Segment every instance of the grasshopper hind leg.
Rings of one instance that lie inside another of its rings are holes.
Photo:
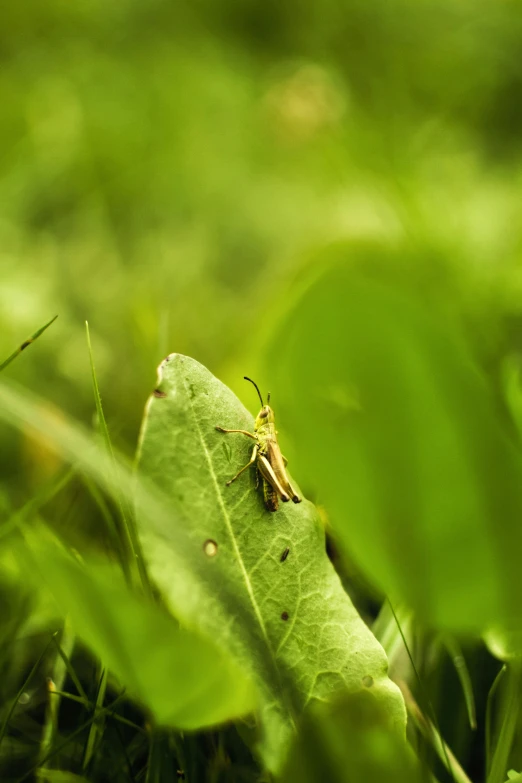
[[[297,494],[293,488],[289,483],[287,489],[287,490],[293,502],[297,504],[298,503],[302,502],[302,498],[299,496]]]

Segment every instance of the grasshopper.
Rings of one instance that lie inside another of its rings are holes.
[[[252,383],[256,389],[262,406],[256,420],[253,434],[245,430],[226,429],[216,425],[216,430],[226,433],[242,433],[255,441],[250,460],[233,478],[225,483],[229,487],[245,470],[256,463],[257,473],[256,489],[262,479],[265,505],[268,510],[273,512],[278,509],[278,498],[287,503],[291,498],[295,504],[302,501],[291,485],[286,472],[287,459],[282,455],[278,442],[273,411],[269,405],[270,392],[267,396],[267,401],[265,405],[257,385],[253,380],[245,376],[244,379]]]

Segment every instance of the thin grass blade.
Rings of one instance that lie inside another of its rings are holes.
[[[150,593],[149,583],[141,552],[141,546],[136,533],[132,515],[122,493],[118,490],[116,494],[116,498],[121,520],[118,529],[120,546],[123,550],[121,559],[126,577],[130,583],[140,582],[146,593]],[[115,467],[115,456],[103,409],[94,362],[88,322],[86,320],[86,336],[89,354],[93,385],[93,389],[99,427],[108,453],[111,461]],[[137,574],[133,573],[137,568]]]
[[[475,730],[477,728],[476,709],[471,678],[469,672],[463,653],[456,639],[451,635],[445,635],[443,642],[451,658],[461,685],[467,709],[469,722],[471,729]]]
[[[0,746],[6,733],[10,719],[22,694],[24,693],[36,672],[48,649],[52,642],[52,640],[50,640],[35,662],[32,668],[19,689],[8,711],[0,728]]]
[[[40,336],[56,319],[59,315],[56,315],[48,322],[43,326],[36,331],[33,335],[28,338],[0,365],[0,371],[4,370],[11,362]]]
[[[522,674],[519,662],[515,662],[508,667],[507,676],[504,682],[505,687],[501,704],[502,725],[501,726],[486,783],[504,783],[510,753],[513,743],[520,711],[520,690],[522,682]]]

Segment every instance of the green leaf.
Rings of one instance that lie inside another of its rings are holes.
[[[54,770],[50,769],[36,770],[36,778],[43,783],[89,783],[88,779],[82,776],[77,775],[67,771]]]
[[[281,323],[274,338],[277,354],[286,358],[273,366],[272,398],[294,439],[296,470],[305,486],[313,489],[329,511],[333,525],[345,547],[372,578],[395,602],[404,601],[427,622],[452,629],[480,630],[502,618],[521,617],[522,583],[519,577],[522,558],[522,470],[519,450],[506,432],[486,384],[473,363],[458,328],[433,307],[425,307],[414,294],[345,267],[333,267],[307,288],[295,307]]]
[[[276,513],[266,511],[260,491],[256,493],[254,469],[244,474],[228,488],[224,483],[248,462],[253,442],[243,435],[217,433],[216,426],[252,430],[253,418],[231,391],[194,360],[174,353],[160,366],[158,386],[147,405],[139,452],[139,471],[152,479],[170,499],[173,522],[167,525],[138,508],[138,519],[144,555],[151,576],[174,613],[191,619],[233,657],[254,680],[260,693],[261,751],[269,769],[279,770],[300,713],[314,700],[325,700],[338,691],[371,689],[396,724],[405,729],[405,711],[402,697],[387,675],[387,663],[384,652],[353,607],[325,553],[324,530],[315,508],[310,502],[282,504]],[[281,555],[288,548],[288,557],[282,562]]]
[[[522,436],[522,398],[521,367],[520,356],[516,355],[508,355],[503,361],[501,369],[504,390],[504,394],[507,406],[518,432],[519,436]]]
[[[485,642],[491,654],[499,660],[505,662],[522,659],[522,630],[519,628],[510,628],[503,626],[492,626],[487,630],[483,636]]]
[[[281,783],[325,783],[359,783],[363,781],[385,781],[389,783],[420,783],[427,778],[422,774],[410,748],[390,723],[389,716],[381,703],[374,698],[371,691],[348,695],[331,705],[321,705],[307,713],[300,727],[299,735],[290,753],[281,778]]]
[[[189,730],[214,725],[250,712],[255,706],[254,692],[246,677],[232,661],[211,642],[194,633],[179,627],[173,618],[153,604],[138,597],[129,590],[118,572],[104,564],[92,561],[85,567],[71,559],[56,546],[39,538],[30,542],[30,549],[25,554],[34,571],[32,578],[43,582],[50,590],[62,615],[66,617],[76,632],[135,698],[150,709],[159,724]]]

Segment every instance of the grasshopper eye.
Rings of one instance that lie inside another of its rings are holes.
[[[261,418],[263,418],[267,417],[268,413],[269,412],[265,409],[262,409],[259,414],[260,419]]]

